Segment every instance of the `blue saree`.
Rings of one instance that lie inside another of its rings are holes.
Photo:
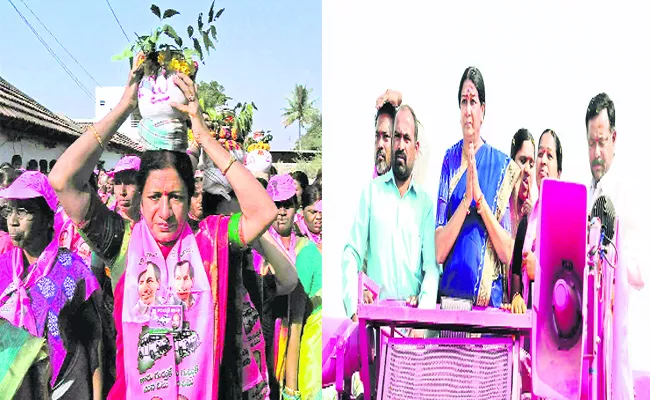
[[[478,306],[487,306],[498,307],[506,300],[507,290],[508,265],[499,260],[484,223],[473,203],[455,242],[443,265],[443,270],[439,290],[442,296],[470,299]],[[509,200],[516,180],[520,173],[520,168],[505,154],[485,143],[476,153],[476,159],[479,183],[484,199],[484,205],[489,207],[503,228],[510,233],[511,227]],[[439,189],[436,228],[446,225],[462,201],[466,188],[466,167],[462,167],[462,139],[447,151],[443,161]]]

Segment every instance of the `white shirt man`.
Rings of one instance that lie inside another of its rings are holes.
[[[615,399],[633,399],[633,374],[650,374],[650,343],[646,336],[650,330],[650,319],[648,315],[650,308],[650,285],[648,281],[650,270],[650,253],[647,248],[650,243],[650,237],[638,185],[637,178],[623,170],[619,160],[614,162],[616,137],[614,104],[606,94],[601,93],[591,100],[587,113],[586,120],[590,162],[593,177],[590,187],[588,212],[591,212],[595,200],[602,195],[608,196],[613,202],[618,222],[618,248],[613,256],[617,254],[620,268],[625,268],[627,282],[617,282],[614,289],[615,309],[628,317],[622,316],[623,323],[614,328],[614,340],[620,340],[623,336],[621,352],[617,354],[621,364],[614,366],[613,393]],[[625,307],[625,298],[619,294],[619,300],[623,302],[616,305],[617,289],[627,286],[627,307]]]

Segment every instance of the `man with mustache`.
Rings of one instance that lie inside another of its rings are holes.
[[[138,291],[139,299],[133,310],[136,316],[144,319],[148,319],[151,310],[151,306],[155,305],[162,304],[162,299],[158,298],[157,294],[160,287],[161,273],[160,268],[152,262],[147,262],[147,268],[140,273],[138,277]]]
[[[650,344],[644,337],[650,329],[650,320],[646,317],[650,303],[650,291],[647,284],[650,263],[649,254],[645,248],[650,242],[642,217],[645,213],[639,206],[638,188],[627,178],[618,164],[614,162],[617,133],[615,125],[615,109],[613,101],[606,93],[601,93],[590,100],[585,119],[590,165],[593,178],[590,187],[588,213],[592,210],[594,201],[601,195],[607,195],[613,202],[618,220],[618,228],[619,246],[616,252],[609,251],[608,258],[612,258],[618,255],[619,267],[626,268],[629,287],[627,299],[627,307],[622,306],[627,316],[620,325],[614,328],[614,342],[622,340],[618,364],[614,370],[612,390],[622,399],[633,399],[635,378],[645,374],[646,382],[650,382],[650,365],[647,361],[650,356]],[[614,292],[620,290],[615,287]]]
[[[440,270],[435,258],[434,234],[435,224],[433,202],[427,193],[413,181],[412,175],[419,149],[417,120],[412,108],[403,104],[396,113],[393,129],[391,158],[392,162],[391,170],[371,181],[362,193],[358,209],[348,241],[344,248],[342,261],[343,277],[343,300],[347,316],[356,320],[358,274],[367,255],[367,275],[381,287],[379,298],[406,301],[413,306],[432,308],[436,302]]]
[[[384,94],[377,99],[376,105],[378,110],[375,119],[375,171],[374,178],[381,176],[390,170],[391,166],[391,143],[393,126],[395,117],[396,108],[401,105],[401,94],[395,91],[387,90]]]

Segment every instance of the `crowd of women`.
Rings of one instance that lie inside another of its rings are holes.
[[[137,88],[143,73],[135,66],[130,73],[121,101],[103,119],[93,125],[65,151],[48,175],[30,170],[2,186],[0,207],[5,241],[0,258],[0,398],[33,399],[217,399],[320,399],[322,216],[320,173],[312,184],[304,173],[253,175],[244,165],[241,143],[228,137],[229,144],[211,135],[197,100],[196,85],[181,73],[174,80],[188,100],[186,105],[173,105],[186,114],[196,142],[185,152],[157,150],[122,158],[109,173],[96,168],[106,144],[137,105]]]

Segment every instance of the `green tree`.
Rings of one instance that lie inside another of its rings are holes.
[[[253,118],[254,111],[257,111],[257,108],[253,102],[249,103],[239,103],[234,107],[235,117],[234,126],[243,138],[250,134],[252,130]]]
[[[299,132],[298,145],[300,151],[301,149],[302,128],[311,123],[313,118],[317,114],[317,110],[314,106],[315,100],[310,100],[310,95],[313,89],[309,89],[304,85],[299,85],[297,84],[294,89],[290,98],[287,98],[288,103],[288,107],[284,108],[282,116],[285,128],[298,121]]]
[[[224,94],[224,87],[216,81],[209,82],[200,82],[199,84],[198,93],[199,99],[203,100],[203,104],[204,110],[213,109],[216,107],[226,105],[227,101],[232,99]]]
[[[322,116],[320,112],[316,111],[315,115],[314,115],[305,135],[297,141],[294,150],[303,150],[322,151]]]

